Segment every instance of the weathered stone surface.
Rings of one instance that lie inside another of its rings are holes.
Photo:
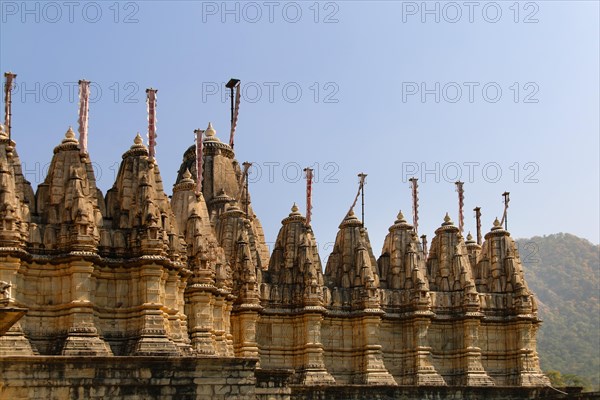
[[[468,237],[466,241],[447,215],[437,232],[426,255],[414,229],[400,213],[388,232],[380,257],[375,259],[367,231],[351,210],[342,221],[324,275],[313,231],[295,205],[283,223],[270,256],[232,149],[218,139],[211,125],[204,136],[202,193],[197,193],[195,150],[187,149],[171,200],[164,191],[158,165],[149,156],[140,135],[123,155],[116,181],[104,198],[96,186],[89,155],[82,155],[72,129],[55,149],[48,175],[35,195],[23,176],[14,143],[0,130],[0,398],[145,398],[152,399],[221,398],[256,399],[369,398],[533,398],[549,381],[540,370],[535,338],[540,325],[534,296],[527,287],[515,243],[497,220],[481,246]]]
[[[171,400],[191,399],[224,399],[254,400],[256,379],[253,375],[257,359],[215,358],[206,359],[185,357],[170,358],[166,357],[57,357],[37,356],[33,357],[0,357],[0,374],[1,378],[0,399],[47,399],[51,400],[80,399],[96,399],[100,400],[117,399]],[[230,376],[236,376],[235,381],[231,380]]]

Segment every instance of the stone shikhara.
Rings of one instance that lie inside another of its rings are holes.
[[[90,157],[82,152],[71,128],[56,149],[46,178],[35,193],[23,175],[14,142],[0,129],[0,281],[10,286],[0,304],[0,394],[18,394],[19,380],[35,373],[36,359],[62,368],[61,383],[75,387],[85,384],[68,374],[85,364],[102,394],[85,393],[88,398],[108,398],[114,379],[130,379],[136,364],[148,370],[148,387],[186,384],[213,398],[289,398],[295,390],[305,396],[307,387],[349,386],[540,387],[550,383],[540,370],[535,337],[540,325],[534,296],[527,287],[515,242],[497,220],[481,246],[469,236],[465,239],[447,215],[436,232],[427,258],[412,226],[401,213],[389,229],[380,258],[374,256],[366,229],[351,211],[343,219],[324,273],[313,232],[295,205],[283,222],[271,255],[268,250],[260,222],[252,209],[250,196],[243,188],[242,172],[231,147],[220,141],[211,125],[203,135],[203,193],[196,193],[196,148],[187,149],[170,200],[164,191],[159,168],[138,136],[123,158],[114,186],[104,195],[97,189]],[[163,375],[171,371],[170,379],[155,380],[157,357],[165,359]],[[175,359],[189,360],[184,369]],[[174,388],[162,398],[178,394]],[[109,360],[121,360],[118,368]],[[199,379],[211,375],[213,381]]]

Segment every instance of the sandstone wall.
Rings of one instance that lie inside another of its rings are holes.
[[[36,357],[0,357],[0,400],[17,400],[34,399],[57,400],[106,400],[110,399],[131,400],[198,400],[202,399],[219,400],[256,400],[254,371],[257,359],[214,358],[119,357],[66,357],[58,356],[50,357],[38,356]]]

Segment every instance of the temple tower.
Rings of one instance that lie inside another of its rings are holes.
[[[23,302],[24,283],[21,268],[27,257],[25,250],[29,235],[30,216],[29,209],[32,193],[29,183],[22,178],[20,162],[15,149],[15,143],[9,139],[4,126],[0,123],[0,288],[2,292],[0,296],[0,355],[33,355],[36,351],[23,332],[20,320],[28,310]]]
[[[433,304],[432,311],[437,315],[430,329],[432,353],[439,361],[435,367],[450,385],[482,386],[494,385],[493,380],[488,376],[481,363],[481,350],[479,340],[480,325],[484,315],[480,312],[480,302],[473,277],[466,245],[459,230],[446,213],[442,226],[436,230],[432,241],[427,264],[429,283],[432,292]]]
[[[482,311],[486,317],[486,322],[482,327],[483,366],[500,385],[531,386],[548,385],[549,381],[540,369],[536,338],[541,322],[537,315],[537,306],[533,295],[526,284],[522,266],[515,242],[496,218],[490,232],[486,234],[477,265],[476,274],[479,278],[478,288],[482,299]]]
[[[259,262],[259,268],[266,269],[269,258],[269,251],[265,241],[263,229],[259,220],[253,211],[249,193],[244,188],[244,177],[239,163],[235,158],[235,154],[229,145],[220,141],[211,123],[203,133],[203,176],[202,191],[208,210],[211,223],[216,226],[220,216],[231,202],[236,202],[238,208],[246,213],[246,209],[248,210],[246,218],[249,220],[252,233],[249,234],[256,237],[256,251]],[[195,146],[190,146],[184,154],[183,161],[178,172],[177,183],[181,181],[186,170],[190,171],[192,179],[196,180],[197,175],[196,152]]]
[[[109,295],[104,299],[106,307],[124,308],[124,312],[135,310],[136,324],[129,323],[119,327],[114,326],[110,334],[115,343],[126,337],[126,342],[118,345],[123,353],[137,355],[176,355],[189,352],[190,347],[187,329],[187,319],[183,310],[185,286],[190,273],[181,257],[182,249],[179,230],[167,196],[163,190],[159,169],[155,161],[149,159],[148,150],[138,134],[129,150],[123,154],[116,181],[106,196],[106,235],[103,234],[105,254],[108,258],[123,259],[120,263],[124,282],[113,277],[104,281],[101,287]]]
[[[98,257],[97,252],[103,220],[99,204],[104,200],[97,188],[90,158],[80,153],[80,147],[73,130],[69,127],[63,140],[55,149],[46,178],[38,187],[36,194],[36,210],[32,215],[31,252],[37,255],[26,273],[30,288],[28,301],[30,308],[26,321],[31,338],[39,341],[42,353],[79,356],[86,355],[112,355],[112,351],[102,337],[95,320],[94,307]],[[48,255],[55,255],[53,262],[49,262]]]
[[[431,347],[428,340],[428,332],[435,314],[431,311],[432,305],[426,273],[425,258],[417,235],[412,225],[408,224],[401,210],[394,224],[389,228],[378,263],[381,286],[382,308],[386,313],[382,326],[382,332],[387,339],[382,341],[385,362],[398,383],[404,385],[445,385],[446,383],[433,366]]]
[[[396,385],[395,381],[384,365],[380,341],[381,318],[384,313],[381,309],[378,289],[380,285],[379,274],[366,229],[351,210],[340,224],[333,250],[328,260],[325,272],[325,282],[331,293],[331,301],[328,307],[332,315],[323,324],[323,335],[326,346],[326,361],[328,361],[328,368],[337,378],[337,382],[361,384]]]
[[[323,317],[326,311],[324,299],[327,295],[324,285],[321,263],[315,239],[311,227],[306,224],[306,218],[298,211],[298,207],[294,204],[288,217],[284,218],[272,253],[268,270],[264,275],[264,283],[261,288],[262,302],[264,308],[260,326],[261,367],[266,368],[293,368],[296,373],[295,381],[300,384],[311,385],[331,384],[335,381],[326,368],[324,360],[324,352],[321,336]]]
[[[231,267],[215,236],[210,221],[207,207],[202,193],[195,193],[196,185],[187,169],[180,182],[174,186],[171,204],[187,246],[187,266],[193,272],[185,290],[186,315],[190,318],[188,322],[192,348],[198,355],[233,356],[233,336],[231,331],[230,318],[234,298],[232,294],[233,284]]]

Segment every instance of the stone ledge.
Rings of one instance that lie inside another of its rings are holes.
[[[12,307],[13,306],[3,307],[0,304],[0,336],[5,334],[14,324],[26,314],[28,310],[24,308]]]

